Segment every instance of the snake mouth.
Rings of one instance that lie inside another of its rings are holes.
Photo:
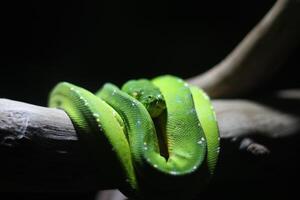
[[[169,151],[167,138],[166,133],[166,126],[163,125],[166,120],[167,115],[166,110],[159,115],[159,117],[153,119],[154,125],[155,125],[156,133],[158,141],[159,151],[160,155],[166,159],[167,162],[169,158]]]

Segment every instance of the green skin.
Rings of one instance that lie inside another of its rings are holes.
[[[95,95],[84,89],[68,83],[59,83],[50,94],[49,106],[63,109],[67,112],[78,131],[83,133],[81,137],[98,148],[95,140],[89,138],[97,138],[98,133],[104,135],[108,145],[99,147],[113,149],[113,152],[124,172],[124,182],[129,186],[122,190],[129,196],[153,198],[184,198],[197,194],[207,183],[215,169],[219,152],[219,137],[217,124],[214,112],[209,99],[203,91],[186,83],[181,79],[168,75],[155,78],[151,82],[145,79],[128,81],[121,89],[112,84],[105,84]]]

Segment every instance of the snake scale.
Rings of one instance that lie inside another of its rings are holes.
[[[174,198],[178,199],[196,195],[208,182],[215,170],[219,152],[219,133],[215,113],[208,97],[201,89],[190,85],[180,78],[170,75],[163,75],[150,80],[143,79],[127,81],[121,89],[110,83],[106,83],[99,91],[94,94],[82,88],[66,82],[58,83],[49,95],[49,106],[62,109],[68,114],[81,138],[88,144],[93,144],[97,148],[106,148],[105,151],[112,153],[118,161],[124,175],[121,179],[121,191],[131,197],[156,198]],[[96,138],[99,134],[105,141],[105,145]],[[104,159],[106,155],[97,155],[99,159]]]

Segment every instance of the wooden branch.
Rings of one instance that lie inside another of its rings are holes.
[[[2,173],[0,183],[0,191],[88,191],[92,190],[95,191],[101,188],[115,188],[114,182],[115,178],[104,173],[101,174],[95,163],[92,163],[88,153],[78,139],[76,132],[69,118],[65,112],[57,109],[42,107],[6,99],[0,99],[0,156],[2,160],[0,167]]]
[[[1,163],[0,168],[2,173],[0,181],[0,191],[95,191],[99,189],[113,188],[117,187],[113,173],[99,173],[97,166],[88,157],[84,146],[79,140],[68,116],[61,110],[37,106],[6,99],[0,99],[0,145]],[[221,152],[220,167],[216,177],[226,177],[228,170],[235,166],[241,167],[241,151],[255,158],[272,154],[274,146],[268,146],[270,140],[274,142],[289,138],[295,138],[300,129],[300,112],[299,108],[300,90],[292,92],[288,91],[282,92],[271,98],[256,101],[242,100],[221,100],[213,101],[219,124],[221,136]],[[230,179],[241,175],[245,176],[251,169],[246,166]]]
[[[247,94],[257,86],[263,82],[266,82],[286,60],[293,49],[299,45],[300,37],[300,1],[294,0],[278,0],[272,8],[258,24],[225,59],[205,73],[199,75],[191,78],[187,81],[202,88],[212,97],[234,97],[243,94]]]

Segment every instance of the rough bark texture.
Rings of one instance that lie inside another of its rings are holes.
[[[88,154],[79,141],[72,123],[67,115],[64,111],[56,109],[42,107],[20,102],[4,99],[0,99],[0,146],[1,164],[0,168],[2,172],[0,183],[0,191],[93,191],[101,188],[112,188],[113,180],[101,173],[97,178],[98,173],[94,163],[91,163]]]

